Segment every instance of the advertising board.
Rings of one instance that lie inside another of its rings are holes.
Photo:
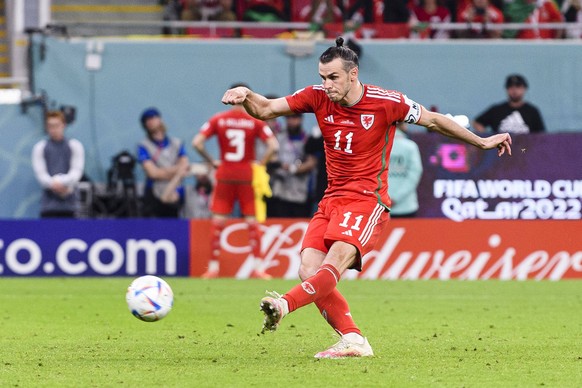
[[[38,220],[14,221],[0,220],[0,276],[132,276],[144,274],[157,274],[161,276],[188,276],[188,233],[189,223],[185,220]]]
[[[419,203],[418,217],[445,217],[455,221],[477,219],[582,220],[582,154],[580,150],[582,133],[539,134],[513,135],[513,155],[499,158],[495,152],[484,152],[475,148],[435,134],[422,133],[411,137],[419,146],[423,163],[423,174],[418,187]]]
[[[582,278],[582,221],[531,221],[517,220],[494,221],[472,220],[457,222],[445,219],[396,219],[390,221],[387,228],[381,235],[375,250],[363,257],[363,272],[348,271],[343,275],[343,279],[443,279],[458,279],[473,280],[496,279],[506,280],[547,279],[553,280]],[[261,226],[263,233],[261,247],[268,273],[276,277],[296,278],[300,263],[300,250],[302,237],[307,227],[307,220],[271,219]],[[230,222],[221,237],[221,276],[247,278],[253,269],[253,257],[251,253],[245,224],[239,220]],[[210,253],[208,221],[192,221],[191,236],[191,276],[198,276],[205,271]]]

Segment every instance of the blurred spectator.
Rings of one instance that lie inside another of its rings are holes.
[[[455,15],[457,15],[466,7],[471,4],[472,0],[440,0],[445,2],[446,6],[450,11],[455,21]],[[495,7],[504,13],[505,5],[514,0],[489,0],[489,4]]]
[[[397,124],[395,133],[393,146],[390,156],[390,164],[388,179],[388,187],[389,195],[392,201],[390,213],[391,218],[406,217],[414,217],[418,211],[419,205],[418,201],[417,188],[421,178],[423,170],[421,156],[418,145],[407,137],[406,133],[407,129],[407,124],[403,122]]]
[[[536,26],[531,29],[521,30],[517,33],[517,39],[552,39],[561,38],[563,35],[563,31],[559,29],[544,29],[539,27],[545,23],[560,23],[565,21],[557,5],[551,0],[522,0],[534,5],[533,9],[524,22]]]
[[[578,39],[582,38],[582,0],[564,0],[561,10],[563,15],[566,22],[571,23],[577,23],[578,27],[574,29],[570,29],[566,30],[566,38]]]
[[[183,215],[187,218],[202,219],[211,219],[210,205],[210,201],[213,185],[209,175],[210,171],[207,165],[203,163],[193,163],[188,166],[182,177],[192,176],[196,179],[194,186],[186,186],[184,209]],[[167,194],[173,191],[172,186],[182,183],[175,176],[166,189]]]
[[[328,23],[338,23],[343,21],[344,17],[342,9],[336,4],[336,0],[311,0],[311,2],[299,10],[299,21],[308,22],[320,25]]]
[[[338,6],[341,8],[344,20],[354,24],[383,22],[383,16],[381,12],[384,6],[382,1],[378,0],[355,0],[351,1],[339,1]]]
[[[211,218],[210,204],[211,194],[213,189],[211,180],[209,176],[205,174],[201,174],[196,176],[196,181],[194,189],[196,194],[194,199],[193,210],[192,208],[194,218],[200,218],[207,219]]]
[[[472,0],[462,9],[461,9],[457,17],[457,21],[461,23],[483,23],[478,29],[471,29],[459,32],[458,36],[462,38],[476,38],[480,39],[487,38],[500,38],[502,34],[503,30],[493,30],[487,28],[487,25],[504,23],[504,16],[502,11],[490,3],[489,0]]]
[[[76,191],[77,186],[83,175],[85,160],[84,146],[77,140],[65,138],[65,130],[67,125],[64,114],[59,111],[48,111],[45,120],[45,127],[48,138],[42,140],[35,144],[32,151],[32,165],[35,175],[43,190],[41,201],[41,208],[40,217],[45,218],[53,218],[58,217],[69,218],[74,217],[77,203]]]
[[[244,8],[242,20],[246,21],[265,22],[290,21],[290,8],[288,0],[242,0],[244,3]]]
[[[309,192],[310,216],[317,210],[317,207],[324,194],[327,187],[327,177],[326,162],[324,141],[319,127],[315,126],[307,140],[305,146],[305,151],[306,159],[311,163],[315,162],[315,168],[314,181],[311,183]]]
[[[255,160],[255,143],[258,138],[267,144],[267,148],[259,164],[264,166],[278,149],[278,142],[270,129],[264,122],[251,117],[241,105],[236,105],[227,111],[215,114],[202,126],[200,132],[194,137],[192,144],[194,148],[212,167],[216,168],[216,183],[210,205],[212,214],[211,233],[211,256],[207,271],[201,276],[208,279],[218,277],[220,272],[220,236],[226,224],[227,218],[232,213],[237,202],[248,226],[249,234],[249,243],[255,262],[255,267],[251,277],[266,279],[271,277],[264,272],[260,243],[260,231],[256,216],[255,193],[252,185],[253,177],[252,164]],[[220,152],[220,158],[216,159],[209,154],[204,144],[212,136],[217,136]],[[243,85],[238,83],[234,87]]]
[[[386,23],[407,23],[410,18],[410,10],[408,6],[408,0],[384,0],[383,4],[375,5],[376,9],[383,5],[383,21]]]
[[[183,142],[176,138],[167,137],[167,130],[160,113],[156,108],[147,108],[140,117],[141,124],[147,135],[138,146],[138,161],[142,166],[147,177],[144,191],[143,216],[148,217],[155,217],[174,218],[178,217],[184,201],[184,188],[182,184],[182,179],[189,163],[186,151]],[[166,188],[173,178],[178,179],[178,183],[170,196],[166,192]]]
[[[189,175],[189,164],[180,164],[176,173],[172,177],[164,188],[159,197],[162,203],[178,203],[182,199],[180,193],[178,189],[182,184],[183,180]]]
[[[492,131],[496,133],[501,132],[506,132],[514,134],[536,133],[545,131],[545,126],[540,112],[537,107],[525,101],[525,96],[528,86],[527,80],[522,75],[516,74],[507,76],[505,86],[508,98],[506,102],[500,103],[492,106],[475,118],[472,124],[474,129],[480,132],[485,132],[487,127],[491,127]]]
[[[526,23],[534,25],[540,23],[563,22],[563,17],[559,10],[558,6],[551,0],[507,0],[504,9],[505,18],[507,22],[518,23]],[[563,35],[563,31],[552,29],[541,29],[535,28],[524,30],[509,30],[504,32],[503,37],[508,38],[533,39],[545,39],[558,38]]]
[[[451,16],[447,8],[440,4],[438,0],[420,0],[419,4],[413,7],[411,17],[411,23],[413,26],[413,33],[411,37],[438,39],[447,39],[450,37],[450,33],[446,30],[433,30],[428,27],[428,23],[446,23],[451,22]]]
[[[504,15],[506,22],[515,23],[524,23],[528,17],[533,11],[535,7],[535,3],[533,3],[527,0],[508,0],[503,9]],[[505,38],[515,39],[520,30],[511,29],[504,31],[502,36]]]
[[[294,114],[286,117],[286,131],[278,136],[280,151],[276,161],[269,163],[268,170],[271,176],[272,197],[267,200],[267,217],[308,217],[311,211],[308,201],[310,174],[315,167],[317,161],[305,157],[304,148],[307,137],[303,127],[303,118],[301,114]]]
[[[187,21],[191,20],[196,21],[236,21],[237,17],[233,5],[233,0],[182,0],[182,4],[181,19]]]
[[[159,2],[163,7],[163,20],[169,22],[180,20],[182,7],[181,0],[160,0]],[[173,35],[178,34],[182,31],[178,28],[164,27],[162,31],[163,35]]]
[[[300,21],[306,21],[313,22],[317,24],[347,22],[347,28],[352,29],[364,23],[368,23],[383,22],[384,0],[311,0],[311,3],[300,9]]]
[[[457,19],[458,11],[464,7],[460,4],[466,0],[442,0],[444,5],[447,9],[448,10],[450,15],[451,15],[451,21],[456,23]]]

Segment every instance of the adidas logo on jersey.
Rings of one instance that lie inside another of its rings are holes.
[[[330,115],[328,116],[323,119],[325,122],[334,123],[334,119],[333,115]]]
[[[347,231],[342,232],[342,235],[353,236],[352,232],[351,230],[347,230]]]

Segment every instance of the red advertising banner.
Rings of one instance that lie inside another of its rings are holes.
[[[582,279],[582,221],[546,220],[467,220],[460,223],[445,219],[399,219],[390,221],[389,226],[382,235],[375,250],[366,255],[362,272],[348,271],[343,275],[344,279],[451,279],[480,280],[488,279],[517,280],[533,279],[538,280]],[[301,241],[309,220],[285,219],[271,219],[261,226],[263,232],[261,247],[268,273],[274,276],[291,279],[296,278],[300,262],[300,252]],[[250,251],[246,226],[241,220],[232,220],[225,229],[221,237],[221,277],[248,278],[253,268],[254,260]],[[190,276],[199,276],[206,270],[210,252],[210,220],[192,220],[190,231]]]

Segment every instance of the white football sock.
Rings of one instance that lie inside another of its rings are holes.
[[[219,261],[215,260],[210,260],[209,263],[208,267],[208,271],[215,272],[215,271],[218,272],[219,270]]]

